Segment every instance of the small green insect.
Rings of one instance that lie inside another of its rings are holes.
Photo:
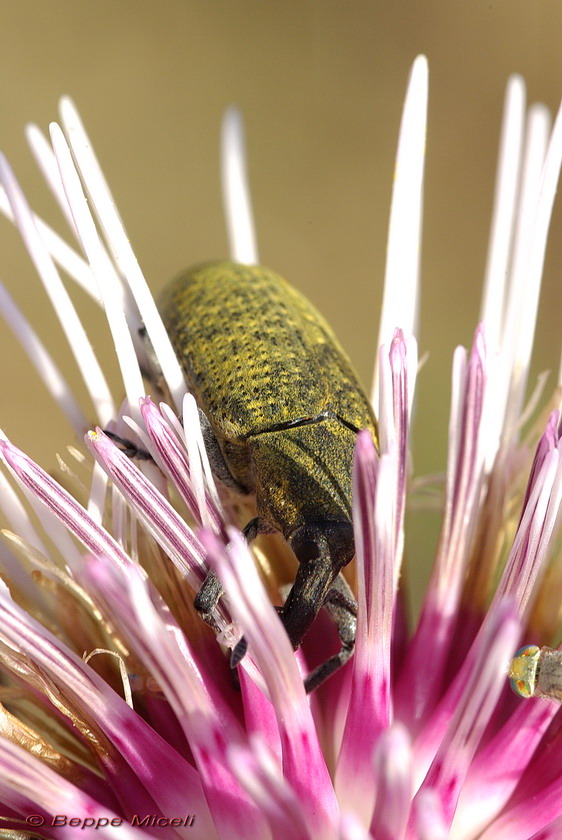
[[[214,474],[226,485],[243,494],[255,494],[257,516],[244,529],[249,541],[261,533],[281,532],[300,562],[295,581],[280,614],[293,648],[297,649],[323,604],[337,621],[342,650],[313,671],[305,683],[308,691],[314,689],[350,657],[355,643],[356,603],[340,572],[355,554],[351,516],[351,475],[357,432],[368,428],[377,443],[376,418],[348,359],[325,320],[307,300],[276,273],[261,267],[218,262],[195,267],[172,282],[164,291],[159,308],[190,389],[199,407],[204,437]],[[209,616],[222,591],[215,576],[210,573],[195,601],[203,616]],[[233,665],[244,655],[244,643],[233,651]]]
[[[525,698],[540,697],[562,702],[562,651],[549,648],[545,646],[541,648],[535,645],[526,645],[518,650],[511,662],[508,675],[512,689],[520,696]]]

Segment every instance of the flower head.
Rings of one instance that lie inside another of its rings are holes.
[[[51,146],[33,128],[28,135],[81,249],[75,252],[31,212],[5,159],[0,162],[0,208],[17,223],[79,364],[100,425],[85,437],[95,468],[75,449],[76,467],[65,466],[65,487],[1,434],[3,519],[10,530],[0,555],[0,702],[0,830],[26,828],[48,837],[76,836],[77,827],[95,837],[301,838],[350,840],[556,838],[562,822],[562,782],[557,704],[534,699],[520,703],[506,689],[508,667],[523,630],[538,645],[557,642],[561,568],[557,542],[562,481],[560,416],[554,399],[525,439],[520,428],[543,395],[539,388],[525,411],[528,370],[549,220],[562,156],[562,115],[551,130],[545,109],[534,107],[525,115],[523,83],[514,77],[508,85],[495,208],[482,314],[471,349],[458,348],[454,356],[443,521],[437,556],[417,627],[408,635],[400,572],[405,543],[405,511],[427,485],[411,477],[410,438],[418,361],[416,341],[427,77],[426,59],[418,58],[412,71],[400,137],[389,237],[385,296],[372,398],[379,418],[379,447],[367,431],[358,433],[353,472],[353,523],[357,561],[348,578],[357,595],[356,643],[353,659],[310,695],[305,692],[305,676],[338,649],[337,635],[327,616],[319,615],[299,650],[294,653],[278,611],[295,562],[284,542],[267,537],[250,547],[238,529],[250,519],[248,500],[216,486],[194,398],[185,394],[183,375],[78,116],[68,99],[61,107],[62,128],[51,126]],[[223,128],[223,177],[233,259],[256,264],[257,250],[247,189],[240,117],[229,110]],[[125,401],[119,409],[59,276],[57,264],[104,305],[122,373]],[[48,352],[5,291],[0,288],[0,306],[80,439],[88,429],[82,411]],[[560,656],[542,652],[542,681],[534,674],[544,696],[559,696],[545,685],[560,685]],[[192,602],[211,571],[216,594],[203,623]],[[143,371],[170,402],[158,405],[144,393]],[[237,680],[232,680],[224,650],[237,651]],[[330,606],[333,615],[348,607],[341,597]],[[537,645],[526,658],[537,663]],[[242,634],[248,651],[240,658]]]

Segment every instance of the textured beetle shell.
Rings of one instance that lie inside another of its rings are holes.
[[[327,323],[314,307],[282,278],[266,268],[220,262],[201,265],[178,277],[166,288],[160,302],[160,310],[189,387],[209,421],[234,479],[248,491],[256,491],[259,516],[286,535],[307,519],[350,519],[351,471],[356,434],[359,429],[370,428],[376,442],[376,425],[372,410],[349,361]],[[320,422],[305,422],[324,414]]]

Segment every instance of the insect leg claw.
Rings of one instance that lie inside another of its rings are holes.
[[[347,662],[353,653],[355,644],[357,620],[357,605],[350,587],[340,573],[333,583],[323,605],[336,623],[341,644],[340,651],[312,671],[305,680],[305,691],[310,694],[330,676]]]
[[[247,642],[245,638],[241,636],[241,638],[232,650],[230,660],[230,667],[233,669],[237,667],[240,662],[244,657],[247,651]]]

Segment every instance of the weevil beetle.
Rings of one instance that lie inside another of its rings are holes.
[[[369,428],[376,443],[377,428],[374,415],[350,362],[327,323],[306,298],[275,273],[262,267],[217,262],[198,266],[179,276],[165,288],[158,307],[191,391],[199,406],[203,432],[213,470],[222,482],[244,494],[255,493],[257,517],[244,529],[248,540],[260,533],[281,532],[299,561],[297,576],[280,614],[293,648],[297,649],[324,603],[337,620],[342,650],[308,676],[307,690],[312,690],[351,656],[355,639],[355,602],[339,571],[355,556],[351,517],[351,475],[357,432]],[[196,598],[196,607],[208,616],[221,593],[217,579],[211,573]]]

